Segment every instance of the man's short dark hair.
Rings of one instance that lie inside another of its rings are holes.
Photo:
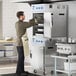
[[[24,15],[24,12],[22,11],[18,11],[16,15],[17,15],[18,18],[21,18],[19,17]]]

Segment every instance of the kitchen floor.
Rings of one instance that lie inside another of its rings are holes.
[[[0,63],[0,76],[3,74],[8,74],[15,73],[16,72],[16,68],[17,62],[15,61],[16,62],[4,63]],[[31,65],[29,63],[25,63],[25,70],[31,72],[29,73],[33,73],[33,69]],[[49,70],[52,71],[49,69],[47,68],[48,71],[46,73],[46,76],[55,76],[53,73],[52,75],[50,71],[49,73]],[[57,76],[69,76],[66,74],[57,74]],[[40,71],[36,73],[39,75],[44,76],[42,73],[44,73]],[[1,61],[2,59],[3,58],[0,59]],[[7,59],[7,58],[6,57],[6,59]],[[73,76],[73,75],[72,74],[72,76]],[[75,74],[75,76],[76,76],[76,75]]]
[[[11,63],[13,64],[9,64],[3,65],[1,63],[0,68],[0,76],[3,74],[9,74],[17,72],[16,71],[16,63]],[[32,72],[32,67],[30,65],[26,65],[25,67],[26,71],[28,71],[32,73],[33,71]],[[47,72],[46,76],[54,76],[54,74],[48,73]],[[57,75],[60,76],[67,76],[69,75],[59,74]],[[38,72],[38,75],[45,76],[43,75],[40,73],[40,75]]]

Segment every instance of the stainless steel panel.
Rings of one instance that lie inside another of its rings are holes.
[[[53,23],[52,32],[52,37],[66,37],[67,35],[68,28],[67,30],[68,22],[68,16],[67,12],[68,14],[67,10],[68,10],[66,5],[55,5],[54,8],[53,13],[53,17],[52,15],[53,19]]]

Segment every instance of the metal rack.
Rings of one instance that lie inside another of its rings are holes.
[[[13,47],[14,49],[15,45],[15,40],[8,41],[6,40],[0,40],[0,46],[3,46],[4,48],[10,46],[8,47]],[[5,49],[1,50],[4,51],[4,57],[6,57],[6,51],[9,51]],[[11,52],[13,49],[10,49]]]
[[[76,60],[76,55],[71,55],[67,57],[63,56],[53,55],[51,55],[52,59],[53,57],[55,62],[54,64],[55,70],[54,68],[55,74],[55,76],[57,76],[57,72],[59,72],[64,73],[69,75],[67,76],[70,76],[74,73],[76,73],[76,70],[71,70],[70,62],[71,63],[73,63],[72,60]],[[69,67],[68,70],[63,70],[65,69],[60,70],[62,69],[57,69],[57,59],[65,60],[69,61],[68,62]],[[76,63],[76,62],[75,61],[75,63]]]

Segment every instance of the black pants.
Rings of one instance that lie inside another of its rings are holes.
[[[16,72],[18,74],[20,74],[24,72],[24,53],[23,46],[17,46],[18,58],[18,60]]]

